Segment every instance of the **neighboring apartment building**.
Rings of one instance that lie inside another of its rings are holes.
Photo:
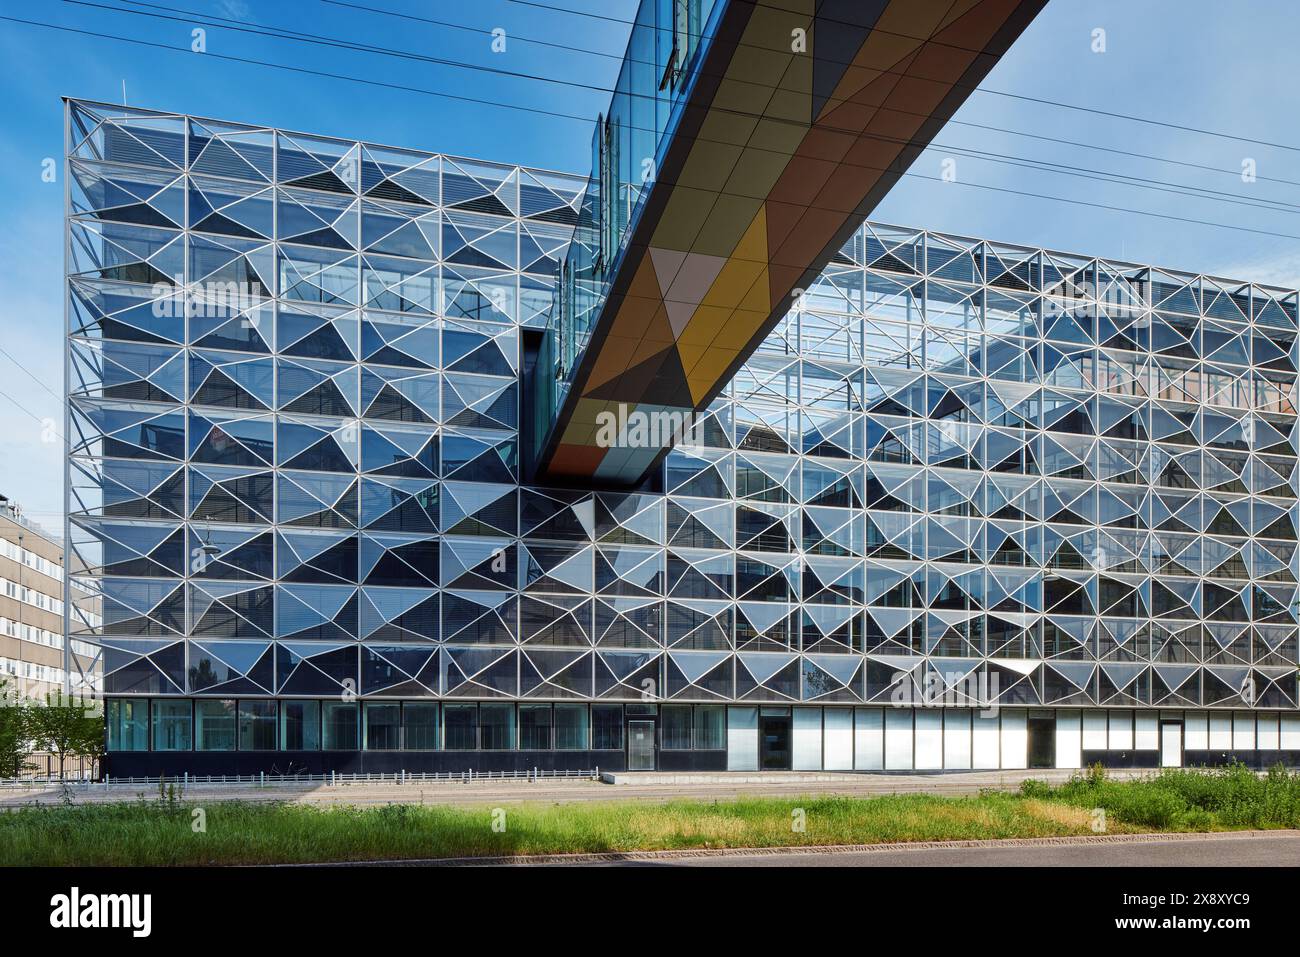
[[[521,474],[521,405],[581,201],[585,178],[77,100],[68,103],[70,448],[72,537],[104,619],[73,630],[103,645],[110,773],[577,768],[897,770],[1300,762],[1297,674],[1297,294],[1293,291],[868,222],[704,414],[692,443],[674,448],[638,490],[534,487]]]
[[[22,516],[20,506],[0,494],[0,674],[8,681],[6,691],[38,702],[65,692],[63,547],[60,539]],[[78,677],[70,684],[76,688],[92,687],[99,648],[85,641],[73,641],[72,672]],[[90,685],[80,679],[82,674],[93,677]]]

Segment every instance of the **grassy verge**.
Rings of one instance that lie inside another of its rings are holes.
[[[1262,777],[1239,765],[1218,770],[1167,769],[1152,777],[1134,781],[1112,781],[1097,767],[1057,787],[1033,780],[1022,783],[1022,796],[1081,808],[1103,808],[1110,817],[1144,829],[1177,831],[1246,828],[1300,828],[1300,773],[1289,773],[1277,766]]]
[[[503,832],[493,830],[493,808],[399,805],[360,808],[223,802],[205,806],[206,832],[193,832],[193,806],[178,802],[26,808],[0,816],[0,864],[171,865],[219,863],[258,863],[736,847],[762,847],[1060,835],[1089,832],[1087,811],[1007,794],[989,794],[970,799],[907,795],[873,798],[744,799],[718,802],[679,801],[662,804],[626,802],[506,806]],[[803,810],[804,830],[795,830],[798,809]]]
[[[1029,781],[1019,794],[987,792],[975,797],[940,797],[918,794],[865,798],[759,798],[709,802],[683,800],[661,804],[627,802],[517,805],[504,808],[504,830],[494,829],[493,808],[398,805],[365,808],[223,801],[198,807],[182,800],[69,806],[30,806],[0,814],[0,865],[158,865],[241,864],[740,847],[764,847],[1061,836],[1093,833],[1097,807],[1105,808],[1107,832],[1300,826],[1300,776],[1275,772],[1262,781],[1243,769],[1224,772],[1170,772],[1142,781],[1116,782],[1094,772],[1057,787]]]

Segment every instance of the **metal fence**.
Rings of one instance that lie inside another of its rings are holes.
[[[184,774],[172,776],[105,776],[101,781],[90,775],[78,778],[68,775],[61,779],[56,775],[0,779],[0,788],[18,790],[66,785],[84,789],[151,788],[229,786],[256,787],[301,786],[346,786],[384,783],[402,785],[432,782],[449,782],[472,783],[509,780],[531,782],[546,780],[600,780],[599,768],[588,770],[551,770],[534,768],[508,771],[415,772],[401,771],[396,772],[299,774],[199,775]]]
[[[60,780],[60,758],[56,753],[36,752],[25,757],[25,766],[16,779],[0,779],[1,780],[36,781],[52,781],[56,783]],[[77,757],[68,757],[62,761],[62,780],[67,781],[93,781],[99,778],[99,762],[97,758]]]

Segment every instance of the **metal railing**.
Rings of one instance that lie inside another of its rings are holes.
[[[471,783],[497,781],[600,780],[599,767],[590,770],[533,768],[520,770],[424,772],[381,772],[272,774],[194,775],[189,774],[154,776],[104,776],[103,780],[67,777],[31,777],[0,779],[0,789],[25,790],[64,786],[83,790],[179,787],[237,787],[322,786],[329,787],[374,784],[417,784],[434,782]]]
[[[0,779],[0,780],[35,781],[43,780],[57,783],[60,779],[59,769],[60,761],[58,754],[43,752],[36,752],[26,756],[24,768],[15,779]],[[99,763],[97,758],[69,757],[62,761],[63,781],[72,781],[96,780],[99,776]]]

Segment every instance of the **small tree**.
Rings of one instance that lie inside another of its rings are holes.
[[[17,777],[26,765],[30,747],[29,705],[11,686],[7,679],[0,677],[0,778]]]
[[[48,695],[45,706],[29,708],[28,714],[31,736],[40,748],[58,755],[60,778],[64,776],[64,762],[71,757],[98,757],[104,750],[104,725],[102,715],[89,712],[84,703],[58,695],[52,700]]]

